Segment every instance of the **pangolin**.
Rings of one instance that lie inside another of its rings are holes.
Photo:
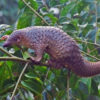
[[[9,37],[5,42],[3,46],[6,47],[14,45],[26,46],[25,47],[33,49],[35,52],[36,56],[32,57],[32,60],[36,62],[40,62],[44,53],[45,52],[49,54],[50,56],[50,60],[48,62],[51,67],[56,68],[63,68],[63,67],[71,69],[74,73],[82,77],[88,77],[96,75],[100,73],[100,62],[92,62],[85,60],[82,56],[80,52],[80,50],[76,42],[67,34],[62,30],[58,28],[49,26],[33,26],[22,29],[16,30],[9,36]]]

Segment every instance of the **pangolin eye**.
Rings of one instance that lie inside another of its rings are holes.
[[[20,38],[18,37],[16,37],[12,39],[15,41],[18,42],[20,41]]]
[[[14,38],[14,41],[17,41],[18,39],[19,38]]]

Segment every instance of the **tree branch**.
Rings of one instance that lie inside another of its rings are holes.
[[[100,61],[100,59],[87,53],[83,51],[80,50],[81,52],[90,57],[99,61]]]
[[[15,61],[24,62],[27,63],[25,62],[29,62],[31,61],[27,60],[17,57],[0,57],[0,61]]]
[[[25,0],[22,0],[26,6],[32,10],[35,14],[43,20],[43,22],[49,26],[48,22],[45,20],[44,19],[37,11],[36,13],[36,10],[31,7]]]
[[[77,38],[75,38],[76,42],[82,42],[86,44],[89,44],[94,45],[100,47],[100,45],[96,43],[88,42],[89,41],[80,40]]]
[[[14,56],[4,49],[0,47],[0,51],[4,52],[6,54],[11,57],[15,57]]]
[[[38,62],[32,62],[31,60],[27,60],[17,57],[0,57],[0,61],[15,61],[27,63],[32,63],[34,65],[44,66],[51,67],[49,65],[44,63]]]
[[[28,61],[25,65],[25,66],[22,71],[19,77],[15,87],[14,89],[11,97],[10,100],[13,100],[13,98],[17,89],[18,86],[20,81],[21,81],[21,79],[25,71],[29,64]]]

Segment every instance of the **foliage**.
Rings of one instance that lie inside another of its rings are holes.
[[[95,45],[100,43],[99,37],[100,37],[100,2],[99,0],[25,0],[31,7],[31,8],[28,7],[23,1],[23,0],[19,0],[17,1],[18,5],[18,12],[17,14],[18,18],[13,22],[16,22],[11,25],[0,25],[0,37],[4,35],[11,34],[12,31],[16,29],[24,28],[30,26],[47,26],[47,24],[39,17],[42,16],[44,20],[48,22],[49,25],[54,26],[61,28],[77,41],[81,50],[81,51],[85,51],[83,52],[85,59],[93,61],[97,61],[98,60],[94,58],[96,58],[100,59],[100,51],[99,46]],[[67,96],[66,90],[67,82],[67,70],[65,69],[50,69],[44,66],[36,66],[30,65],[27,69],[19,85],[18,86],[17,91],[15,96],[15,100],[66,100]],[[70,100],[99,100],[100,98],[100,81],[99,76],[94,77],[90,78],[81,78],[77,76],[73,73],[71,73],[70,82]],[[9,100],[10,97],[17,80],[25,64],[21,63],[12,61],[0,61],[0,100],[5,100],[5,99]],[[14,55],[25,59],[28,58],[26,51],[28,50],[24,49],[22,52],[19,48],[15,47],[14,48]],[[48,55],[46,53],[43,58],[43,60],[44,60],[48,59]],[[12,13],[6,12],[10,17],[10,13],[12,16],[10,20],[13,20],[14,15],[13,17]],[[7,55],[0,51],[0,56],[6,57],[5,56]],[[37,16],[32,9],[33,9],[38,12],[40,16]],[[6,49],[10,52],[12,53],[11,48]],[[2,46],[3,42],[4,41],[0,41],[0,46]],[[6,0],[2,0],[2,2],[6,2]],[[28,52],[32,52],[29,48]],[[5,4],[8,5],[4,7],[6,7],[10,4]],[[12,4],[13,6],[16,4]],[[11,9],[13,8],[7,7]],[[89,56],[85,55],[88,54]]]

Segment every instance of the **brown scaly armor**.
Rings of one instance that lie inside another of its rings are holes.
[[[58,68],[66,67],[70,68],[73,72],[82,77],[87,77],[96,75],[100,73],[100,62],[91,62],[84,60],[81,54],[78,46],[76,42],[68,35],[65,32],[58,28],[53,27],[41,26],[32,26],[34,27],[29,27],[22,29],[14,31],[7,40],[4,44],[4,47],[6,47],[10,45],[22,45],[28,48],[34,49],[36,54],[36,57],[33,57],[32,61],[33,60],[39,62],[42,58],[44,52],[47,52],[50,56],[51,57],[49,61],[48,62],[51,67]]]

